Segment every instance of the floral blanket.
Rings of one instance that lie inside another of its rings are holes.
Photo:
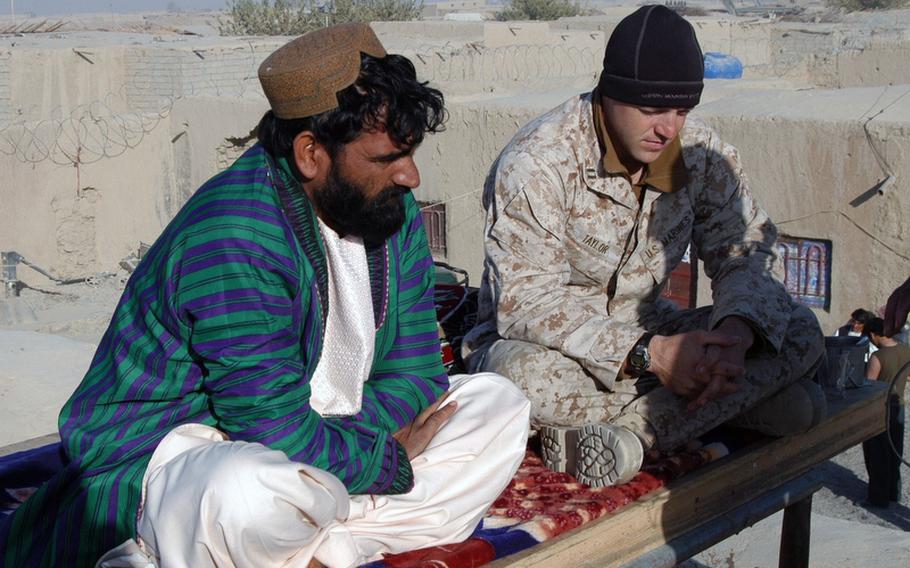
[[[368,568],[405,568],[432,567],[464,568],[475,567],[531,547],[617,510],[663,486],[670,481],[721,457],[728,452],[723,443],[713,443],[699,449],[689,450],[669,457],[649,456],[641,472],[626,484],[604,488],[592,488],[582,485],[569,475],[548,470],[533,451],[528,451],[515,477],[495,502],[473,535],[463,543],[424,549],[386,557],[382,560],[368,564]],[[0,523],[63,464],[59,443],[0,457]]]
[[[725,444],[717,442],[698,449],[693,449],[667,457],[649,456],[641,472],[626,484],[604,488],[591,488],[578,483],[572,476],[547,469],[533,451],[528,451],[514,479],[495,502],[472,536],[464,542],[387,556],[382,560],[368,564],[364,568],[473,568],[526,549],[616,511],[665,485],[670,481],[728,454]]]

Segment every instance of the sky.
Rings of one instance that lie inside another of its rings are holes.
[[[0,0],[0,14],[9,16],[12,10],[18,15],[34,14],[36,16],[63,15],[77,13],[124,13],[148,11],[166,11],[171,7],[175,7],[181,10],[207,10],[224,8],[228,0]]]

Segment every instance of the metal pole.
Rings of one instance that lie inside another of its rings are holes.
[[[808,568],[809,563],[812,494],[785,508],[784,512],[781,536],[779,564],[779,568]]]
[[[19,258],[18,253],[11,252],[0,252],[0,281],[2,281],[5,292],[5,297],[15,297],[19,296],[19,287],[16,272],[16,268]]]

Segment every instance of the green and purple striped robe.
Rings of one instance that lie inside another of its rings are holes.
[[[227,433],[232,440],[257,441],[336,475],[352,493],[390,494],[409,491],[414,478],[405,451],[391,435],[447,390],[447,379],[441,362],[433,297],[433,266],[417,205],[411,194],[405,197],[407,216],[402,229],[382,246],[367,248],[377,334],[372,372],[364,387],[362,412],[350,417],[323,418],[309,406],[309,378],[319,360],[328,301],[326,260],[313,209],[283,162],[277,165],[258,144],[196,192],[164,231],[130,279],[87,374],[60,414],[59,427],[69,464],[0,527],[0,547],[4,566],[92,565],[100,555],[134,535],[141,480],[150,457],[161,438],[177,425],[192,422],[210,425]]]

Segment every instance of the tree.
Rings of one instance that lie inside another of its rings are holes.
[[[561,17],[581,15],[585,12],[577,1],[565,0],[510,0],[508,7],[497,15],[497,19],[502,21],[509,20],[555,20]]]
[[[326,0],[321,4],[316,0],[228,0],[229,15],[227,20],[222,20],[219,25],[219,32],[223,35],[300,35],[309,31],[331,25],[349,22],[400,21],[418,19],[423,6],[423,0]]]

